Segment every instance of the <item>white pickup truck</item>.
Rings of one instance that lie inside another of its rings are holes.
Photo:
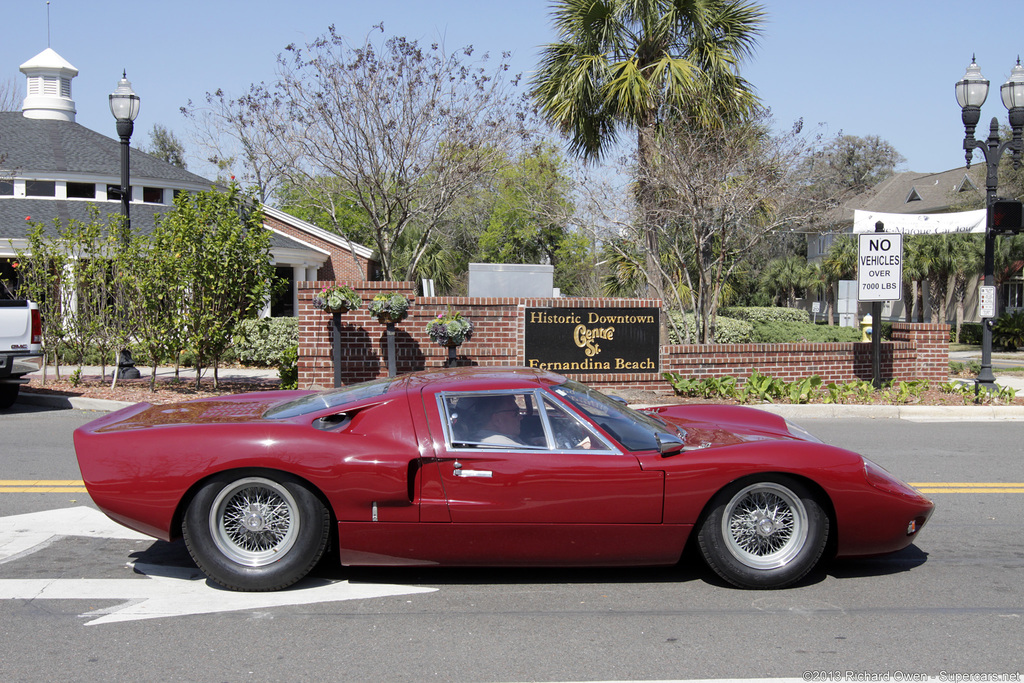
[[[41,319],[37,304],[24,300],[0,300],[0,409],[9,408],[16,401],[21,384],[27,383],[23,376],[40,369],[43,364]]]

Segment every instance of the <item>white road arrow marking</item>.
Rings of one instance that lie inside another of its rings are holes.
[[[388,584],[352,584],[347,581],[330,581],[307,579],[287,590],[268,593],[243,593],[224,590],[211,585],[198,569],[137,563],[128,565],[147,578],[122,579],[0,579],[0,599],[113,600],[125,601],[116,606],[79,615],[90,620],[87,625],[229,611],[254,610],[279,606],[300,605],[433,592],[438,589]],[[81,507],[0,518],[0,563],[13,560],[44,548],[62,536],[83,536],[103,538],[149,539],[112,522],[93,508]]]
[[[153,540],[148,536],[131,530],[115,522],[96,509],[85,506],[74,507],[5,517],[0,517],[0,565],[45,548],[58,538],[66,536],[136,540]]]

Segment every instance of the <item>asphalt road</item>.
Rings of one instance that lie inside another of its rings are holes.
[[[92,515],[87,493],[0,492],[0,678],[4,680],[199,680],[508,681],[635,680],[780,677],[804,680],[911,680],[919,674],[1013,674],[1021,670],[1024,645],[1024,483],[1024,423],[928,423],[854,420],[804,420],[803,425],[826,441],[862,452],[909,482],[1018,483],[992,492],[935,493],[938,510],[913,547],[886,558],[837,562],[792,589],[767,593],[726,588],[699,564],[666,569],[540,570],[344,569],[329,563],[277,605],[268,598],[215,591],[199,579],[182,545],[121,536]],[[79,479],[71,445],[71,431],[95,415],[20,406],[0,415],[0,491],[15,487],[9,482],[61,482]],[[32,532],[38,534],[40,545],[11,554]]]

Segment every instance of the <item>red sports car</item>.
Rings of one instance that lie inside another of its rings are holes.
[[[779,588],[804,577],[825,556],[867,556],[900,550],[911,543],[932,512],[933,503],[859,454],[824,444],[784,419],[752,408],[710,405],[674,405],[638,411],[577,382],[535,370],[476,368],[416,373],[322,392],[296,391],[257,393],[163,405],[137,404],[93,421],[75,432],[75,446],[85,483],[95,503],[115,521],[166,541],[182,535],[195,562],[214,581],[233,590],[279,590],[305,577],[333,541],[343,565],[607,566],[614,565],[671,565],[680,561],[687,542],[696,543],[706,563],[726,581],[747,588]]]

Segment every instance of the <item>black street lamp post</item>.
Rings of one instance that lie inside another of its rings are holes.
[[[129,145],[134,126],[134,122],[140,110],[140,99],[133,91],[124,71],[122,77],[115,92],[109,95],[109,107],[116,121],[116,127],[121,145],[121,157],[120,161],[121,181],[120,193],[122,221],[120,239],[123,246],[127,246],[130,236],[130,182]],[[125,347],[119,355],[116,378],[138,378],[140,374],[133,361],[129,350]]]
[[[999,162],[1004,152],[1011,151],[1015,168],[1019,168],[1024,147],[1024,69],[1018,60],[1008,80],[1001,88],[1001,98],[1008,111],[1009,122],[1012,130],[1012,139],[1000,140],[997,118],[992,117],[989,136],[985,142],[975,140],[974,133],[980,118],[980,110],[987,97],[989,85],[972,56],[972,61],[963,78],[955,86],[956,98],[962,109],[962,119],[965,129],[964,148],[967,168],[970,168],[974,150],[981,150],[986,162],[986,206],[987,212],[985,237],[984,276],[982,298],[990,301],[991,309],[982,313],[982,359],[976,387],[992,392],[996,387],[991,365],[992,341],[992,329],[996,308],[994,261],[996,231],[993,224],[993,207],[997,199]]]
[[[109,95],[109,104],[111,112],[116,120],[116,126],[121,145],[121,211],[123,218],[123,237],[126,241],[130,228],[130,184],[129,161],[129,144],[134,126],[134,121],[138,115],[140,107],[140,99],[131,88],[131,84],[126,77],[126,71],[123,75],[115,92]]]

